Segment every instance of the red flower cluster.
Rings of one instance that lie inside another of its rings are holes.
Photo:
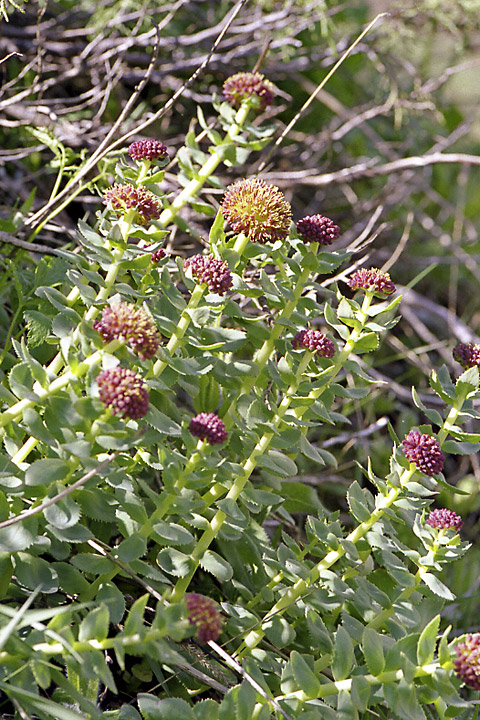
[[[453,357],[462,367],[467,368],[478,366],[480,366],[480,345],[475,345],[471,343],[459,343],[453,350]]]
[[[190,420],[189,428],[190,432],[196,437],[207,442],[211,445],[220,444],[226,441],[228,436],[223,421],[214,413],[200,413]]]
[[[211,292],[223,295],[229,290],[232,285],[232,277],[227,263],[212,256],[196,255],[186,259],[184,264],[184,268],[190,268],[193,274],[200,284],[206,284]]]
[[[188,613],[188,619],[191,624],[196,626],[196,636],[200,643],[204,643],[217,640],[222,630],[222,619],[216,603],[207,597],[197,593],[189,593],[185,595],[185,601]]]
[[[314,351],[322,357],[331,358],[335,353],[335,347],[333,341],[320,331],[311,329],[309,330],[302,330],[295,335],[292,341],[292,345],[295,350],[302,348]]]
[[[142,140],[134,142],[128,147],[128,152],[132,159],[136,160],[149,159],[147,160],[163,159],[169,156],[166,146],[160,141],[153,139],[142,139]]]
[[[125,340],[142,360],[153,358],[161,342],[154,322],[150,315],[142,308],[137,308],[133,305],[125,302],[118,302],[104,308],[100,319],[95,321],[93,327],[100,333],[105,343],[117,338]]]
[[[161,203],[159,198],[152,192],[142,187],[137,188],[131,184],[120,185],[115,183],[111,188],[107,189],[104,194],[104,203],[111,206],[118,216],[125,215],[130,209],[136,209],[135,220],[139,225],[147,225],[151,220],[159,217],[161,213]]]
[[[123,418],[138,419],[144,417],[148,411],[149,403],[149,393],[141,377],[130,369],[118,367],[99,372],[97,380],[100,400],[107,406],[111,408],[114,414],[119,415]]]
[[[376,268],[370,268],[369,270],[365,269],[361,269],[353,273],[348,282],[349,287],[353,290],[363,289],[383,297],[389,296],[395,292],[396,288],[388,273],[385,273]]]
[[[232,106],[237,107],[245,100],[252,99],[261,111],[272,104],[274,97],[274,87],[272,83],[264,78],[264,74],[244,72],[238,73],[228,78],[223,85],[224,94],[227,100]]]
[[[429,513],[426,523],[432,527],[438,529],[452,529],[458,532],[463,525],[462,519],[458,514],[448,509],[442,508],[440,509],[435,509]]]
[[[408,460],[416,465],[417,469],[429,476],[434,475],[442,471],[444,464],[444,457],[440,449],[440,445],[436,439],[427,434],[421,434],[419,431],[411,430],[404,439],[402,444],[404,453]]]
[[[455,646],[456,658],[454,661],[455,674],[468,686],[476,690],[480,690],[480,634],[466,634],[464,641]]]
[[[291,221],[291,209],[282,192],[277,187],[272,186],[257,178],[238,181],[228,187],[222,205],[222,211],[225,218],[236,233],[243,233],[253,242],[265,243],[285,240],[288,235]]]
[[[340,228],[329,218],[318,214],[311,216],[306,216],[297,222],[296,227],[298,234],[302,236],[303,240],[307,242],[317,242],[321,245],[329,245],[340,236]]]
[[[164,249],[161,248],[151,253],[151,262],[156,264],[157,263],[166,256],[166,253]]]

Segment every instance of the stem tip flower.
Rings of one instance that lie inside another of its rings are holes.
[[[93,326],[100,334],[105,342],[109,342],[114,339],[121,339],[127,342],[135,353],[143,360],[152,358],[156,353],[160,343],[160,339],[153,319],[146,310],[125,302],[118,302],[104,308],[100,319],[95,321]]]
[[[462,519],[458,514],[448,509],[442,508],[440,509],[435,509],[429,513],[426,522],[429,525],[433,528],[440,529],[452,529],[458,532],[463,525]]]
[[[455,674],[468,686],[476,690],[480,690],[480,634],[466,634],[464,641],[455,646],[456,657],[454,661],[454,666]]]
[[[137,160],[141,160],[146,159],[150,160],[163,159],[169,156],[166,146],[161,142],[155,139],[142,139],[142,140],[134,142],[128,147],[128,152],[132,159]]]
[[[228,436],[223,421],[214,413],[201,413],[192,418],[189,424],[189,431],[196,437],[207,442],[211,445],[220,444],[226,441]]]
[[[152,192],[142,187],[137,188],[131,184],[120,185],[115,184],[104,192],[104,203],[111,206],[118,216],[125,215],[128,211],[133,209],[136,211],[134,221],[141,225],[147,225],[151,220],[159,217],[161,212],[161,203],[159,198]]]
[[[320,331],[311,329],[309,330],[302,330],[295,335],[292,341],[292,345],[295,350],[302,348],[315,352],[322,357],[331,358],[335,353],[335,347],[333,341]]]
[[[97,380],[100,400],[108,407],[110,407],[115,415],[119,415],[123,418],[138,419],[144,417],[148,411],[149,403],[149,393],[141,377],[130,369],[118,367],[100,371]]]
[[[404,454],[411,463],[414,463],[419,471],[429,476],[432,476],[442,471],[444,464],[444,457],[441,451],[438,441],[433,437],[427,434],[422,434],[418,431],[412,430],[407,434],[402,443]]]
[[[329,218],[318,214],[311,216],[306,216],[298,221],[296,225],[297,232],[302,237],[305,242],[317,242],[321,245],[329,245],[340,236],[340,228]]]
[[[361,269],[353,273],[348,282],[349,287],[353,290],[363,289],[373,293],[378,296],[383,297],[389,296],[395,292],[396,288],[388,273],[385,273],[376,268],[370,268],[369,270],[365,269]]]
[[[222,207],[223,215],[236,233],[243,233],[253,242],[265,243],[285,240],[288,235],[291,221],[291,209],[282,192],[277,187],[272,186],[257,178],[240,180],[229,186],[223,200]]]
[[[187,607],[188,619],[191,624],[196,626],[196,637],[200,643],[204,643],[217,640],[222,630],[222,619],[216,603],[207,597],[197,593],[187,593],[185,596],[185,603]]]
[[[224,96],[230,104],[235,107],[240,106],[243,101],[250,100],[253,107],[263,110],[268,106],[272,105],[274,97],[274,87],[272,83],[264,78],[264,75],[259,73],[241,72],[227,78],[223,86]]]
[[[480,366],[480,345],[475,345],[471,343],[459,343],[453,350],[453,357],[462,367],[467,368],[478,366]]]
[[[157,263],[166,256],[166,253],[164,249],[161,248],[151,253],[151,262],[155,264]]]
[[[232,285],[232,277],[227,263],[212,256],[196,255],[186,259],[184,263],[184,268],[190,268],[192,273],[200,284],[206,284],[211,292],[221,295],[225,295]]]

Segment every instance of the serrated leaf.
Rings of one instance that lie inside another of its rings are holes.
[[[167,545],[187,545],[193,542],[194,538],[190,531],[182,526],[172,522],[158,521],[153,526],[153,531],[155,534],[154,541]]]
[[[375,332],[368,332],[366,333],[362,333],[359,339],[355,343],[354,348],[354,352],[357,354],[369,352],[376,349],[378,346],[378,338]]]
[[[455,600],[455,596],[451,592],[436,576],[430,573],[422,573],[422,579],[430,590],[435,594],[447,600]]]
[[[313,658],[307,655],[303,656],[299,653],[295,651],[291,651],[290,660],[292,671],[299,688],[303,690],[309,698],[316,698],[319,693],[321,685],[319,680],[313,670]],[[309,666],[309,660],[311,661]]]
[[[48,593],[55,592],[58,588],[58,577],[56,571],[52,568],[50,564],[43,559],[20,551],[15,558],[15,574],[18,582],[25,587],[33,591],[40,586],[41,592]]]
[[[332,671],[335,681],[339,681],[348,678],[354,661],[354,651],[352,639],[346,630],[341,625],[336,631],[332,663]]]
[[[258,458],[257,463],[260,466],[281,477],[293,477],[297,475],[297,468],[294,462],[284,454],[276,450],[270,450],[266,453]]]
[[[129,562],[141,558],[145,553],[147,549],[147,544],[145,538],[138,533],[134,533],[121,541],[117,548],[115,548],[115,553],[119,560],[123,562]]]
[[[79,629],[79,641],[86,641],[94,639],[100,642],[104,640],[108,634],[109,624],[110,620],[107,606],[102,604],[101,606],[90,611],[80,624]]]
[[[385,667],[385,662],[382,637],[374,630],[368,627],[364,629],[363,638],[363,650],[366,664],[370,673],[376,677],[382,673]]]
[[[25,474],[25,479],[26,485],[31,486],[43,485],[47,486],[54,482],[62,482],[69,478],[70,470],[68,463],[62,460],[46,458],[38,460],[31,464],[28,468]]]
[[[80,507],[68,494],[67,496],[59,500],[45,509],[43,512],[45,519],[56,528],[63,530],[72,527],[76,525],[81,515]]]
[[[207,550],[200,559],[200,564],[203,569],[209,572],[222,582],[228,582],[233,576],[233,570],[231,565],[223,558],[215,552],[210,550]]]
[[[364,522],[370,519],[371,515],[371,511],[368,507],[366,499],[360,486],[355,480],[350,486],[347,493],[347,502],[354,517],[360,522]]]
[[[421,666],[428,664],[433,660],[437,640],[437,636],[440,622],[440,615],[437,615],[429,622],[420,635],[417,646],[417,663]]]
[[[273,618],[263,623],[262,627],[268,640],[274,644],[277,648],[287,647],[292,643],[295,638],[295,632],[292,626],[285,618],[278,616],[274,616]]]
[[[195,720],[195,716],[191,707],[186,701],[179,698],[169,698],[159,699],[153,695],[145,693],[141,693],[137,695],[137,701],[143,720]]]
[[[173,548],[163,548],[158,554],[156,560],[161,569],[168,573],[177,577],[185,577],[194,567],[192,558],[189,556]]]
[[[27,343],[30,348],[34,348],[42,344],[48,336],[51,328],[52,318],[41,312],[30,310],[24,312],[24,317],[27,327]]]

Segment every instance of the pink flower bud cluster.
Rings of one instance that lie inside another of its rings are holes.
[[[104,192],[104,203],[111,206],[118,216],[124,215],[130,210],[135,209],[135,222],[141,225],[147,225],[152,219],[157,219],[161,213],[161,203],[159,198],[152,192],[142,187],[136,187],[131,184],[120,185],[115,184]]]
[[[462,519],[458,514],[448,509],[442,508],[440,509],[435,509],[429,513],[426,522],[427,524],[436,529],[452,529],[458,532],[463,525]]]
[[[321,245],[325,246],[329,245],[340,236],[340,228],[329,218],[318,214],[311,216],[306,216],[298,221],[296,224],[297,233],[302,237],[305,242],[317,242]]]
[[[455,646],[456,657],[454,661],[454,666],[455,674],[468,686],[476,690],[480,690],[480,634],[466,634],[464,641]]]
[[[144,417],[148,411],[149,403],[149,393],[141,377],[130,369],[119,367],[101,371],[97,378],[100,399],[107,407],[111,408],[115,415],[119,415],[123,418],[138,419]]]
[[[152,358],[156,353],[160,343],[160,338],[153,320],[146,310],[125,302],[118,302],[104,308],[100,319],[95,321],[93,326],[100,334],[105,343],[115,339],[121,339],[127,342],[135,353],[143,360]]]
[[[241,72],[228,78],[223,85],[223,89],[225,97],[230,104],[235,107],[240,106],[243,101],[250,99],[256,100],[260,111],[273,104],[274,95],[274,85],[263,77],[265,76],[259,73]]]
[[[142,140],[134,142],[128,147],[128,152],[132,159],[137,160],[141,160],[146,159],[150,160],[163,159],[169,156],[166,146],[161,142],[155,139],[142,139]]]
[[[442,471],[444,464],[444,457],[440,449],[440,445],[436,439],[427,434],[421,434],[419,431],[411,430],[404,439],[402,444],[404,454],[411,463],[414,463],[419,471],[429,476],[432,476]]]
[[[151,253],[151,262],[155,264],[157,264],[162,259],[166,256],[166,251],[162,248],[159,249]]]
[[[188,619],[191,624],[196,626],[196,637],[200,643],[206,643],[209,641],[216,641],[221,633],[222,627],[222,619],[217,605],[209,598],[197,593],[187,593],[185,596],[185,603],[187,607]]]
[[[190,432],[195,436],[211,445],[220,444],[226,441],[228,436],[223,421],[214,413],[203,413],[205,412],[197,414],[190,422],[189,427]]]
[[[463,368],[480,367],[480,345],[475,345],[471,343],[459,343],[453,350],[453,357]]]
[[[385,273],[376,268],[370,268],[369,270],[365,269],[361,269],[353,273],[348,282],[349,287],[353,290],[363,289],[374,293],[384,297],[392,294],[397,290],[388,273]]]
[[[223,295],[232,287],[232,277],[227,263],[212,256],[196,255],[186,259],[184,264],[184,268],[190,268],[194,276],[200,284],[206,284],[211,292]]]
[[[322,357],[331,358],[335,353],[335,347],[333,341],[320,331],[311,329],[309,330],[302,330],[295,335],[292,341],[292,345],[295,350],[302,348],[315,352]]]
[[[253,242],[258,242],[262,244],[269,242],[284,241],[288,235],[291,221],[291,209],[283,194],[277,187],[269,185],[262,180],[254,178],[238,181],[227,188],[222,205],[222,211],[225,218],[236,233],[243,233]]]

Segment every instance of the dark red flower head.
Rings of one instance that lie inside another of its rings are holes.
[[[464,641],[455,646],[456,659],[454,661],[455,674],[467,685],[476,690],[480,690],[480,634],[466,634]]]
[[[407,434],[402,443],[404,455],[410,462],[415,464],[418,470],[426,475],[431,476],[436,474],[442,471],[444,464],[444,457],[441,451],[438,441],[433,437],[427,434],[422,434],[418,431],[412,430]]]
[[[331,358],[335,353],[335,347],[333,341],[320,331],[311,329],[309,330],[302,330],[296,334],[292,341],[292,345],[295,350],[302,348],[315,352],[322,357]]]
[[[207,442],[211,445],[219,444],[225,442],[228,436],[223,421],[214,413],[200,413],[190,420],[189,428],[190,432],[196,437]]]
[[[151,262],[156,264],[157,263],[166,256],[166,251],[162,248],[159,249],[151,253]]]
[[[363,289],[370,292],[374,292],[377,296],[385,297],[394,293],[396,288],[388,273],[385,273],[376,268],[370,268],[369,270],[365,269],[361,269],[353,273],[348,282],[349,287],[353,290]]]
[[[223,295],[229,290],[232,285],[232,277],[227,263],[212,256],[196,255],[186,259],[184,263],[184,268],[190,268],[192,273],[200,284],[206,284],[211,292]]]
[[[297,233],[307,242],[317,242],[321,245],[329,245],[340,236],[340,228],[329,218],[318,214],[311,216],[307,216],[299,220],[296,225]]]
[[[243,233],[253,242],[265,243],[285,240],[288,235],[291,221],[291,209],[282,192],[277,187],[272,186],[257,178],[238,181],[227,188],[222,205],[222,211],[225,218],[236,233]]]
[[[453,357],[462,367],[467,368],[476,367],[474,366],[480,367],[480,345],[476,345],[469,343],[459,343],[453,350]]]
[[[119,302],[103,308],[101,319],[95,321],[93,326],[100,334],[105,342],[109,342],[114,339],[121,339],[127,342],[135,353],[142,359],[151,359],[155,354],[161,342],[153,319],[146,310],[125,302]]]
[[[462,519],[458,514],[448,509],[442,508],[440,509],[435,509],[429,513],[426,523],[432,527],[438,529],[452,529],[458,532],[463,525]]]
[[[244,72],[238,73],[228,78],[223,85],[224,94],[227,100],[233,107],[239,107],[244,100],[252,100],[252,107],[258,107],[261,111],[268,106],[272,105],[274,97],[274,87],[272,83],[264,78],[264,74]]]
[[[168,152],[166,146],[160,141],[153,139],[142,139],[142,140],[134,142],[129,146],[128,151],[129,155],[135,160],[139,160],[146,159],[151,160],[168,158]]]
[[[222,627],[222,619],[218,607],[214,601],[207,597],[197,593],[187,593],[185,596],[185,601],[187,608],[189,622],[197,628],[196,633],[196,637],[200,643],[206,643],[209,641],[216,641],[221,633]]]
[[[131,184],[122,185],[116,184],[104,192],[104,203],[111,206],[118,216],[125,215],[128,211],[133,209],[136,211],[134,221],[141,225],[146,225],[152,220],[158,218],[161,213],[161,203],[159,198],[152,192],[142,187],[136,187]]]
[[[114,414],[119,415],[123,418],[138,419],[144,417],[148,411],[149,405],[149,393],[141,377],[130,369],[119,367],[101,371],[97,378],[100,399],[106,406],[111,408]]]

